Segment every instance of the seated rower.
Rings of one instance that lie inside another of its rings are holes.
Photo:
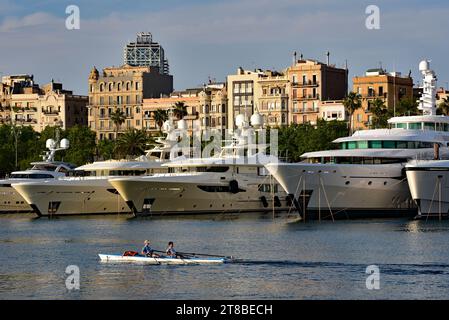
[[[149,240],[145,240],[144,243],[144,247],[142,249],[141,254],[148,257],[161,257],[157,254],[153,252],[155,251],[150,247],[150,242]]]
[[[171,240],[168,244],[168,246],[166,250],[166,255],[172,258],[176,258],[177,256],[176,250],[174,248],[174,244]]]

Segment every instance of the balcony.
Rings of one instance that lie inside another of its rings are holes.
[[[301,82],[294,82],[292,83],[292,87],[298,88],[299,87],[315,87],[319,86],[319,82],[317,81],[307,80],[309,81]]]
[[[320,99],[320,95],[318,94],[312,95],[314,94],[310,94],[308,95],[297,97],[293,97],[293,100],[318,100]]]

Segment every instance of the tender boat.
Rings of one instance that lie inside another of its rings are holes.
[[[202,264],[220,264],[232,262],[232,258],[210,257],[212,258],[194,257],[176,258],[164,257],[164,256],[156,258],[155,257],[135,256],[127,256],[115,254],[99,254],[101,262],[119,262],[136,263],[156,265],[164,264],[177,265]]]

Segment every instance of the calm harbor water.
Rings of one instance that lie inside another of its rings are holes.
[[[449,221],[412,221],[405,219],[310,222],[304,223],[292,222],[284,217],[239,216],[217,216],[133,219],[125,216],[106,216],[47,219],[36,219],[31,215],[1,215],[0,220],[0,299],[430,299],[449,299]],[[100,263],[97,253],[121,253],[125,250],[140,250],[144,239],[150,239],[156,249],[164,249],[167,242],[173,239],[178,251],[197,252],[230,255],[243,259],[239,263],[214,266],[152,266],[125,264]],[[80,269],[80,290],[68,291],[65,285],[67,265],[77,265]],[[380,290],[366,289],[366,267],[373,264],[380,268]]]

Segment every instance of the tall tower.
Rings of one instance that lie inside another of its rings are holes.
[[[169,73],[169,66],[168,61],[165,57],[164,50],[161,45],[156,42],[152,42],[152,34],[148,32],[139,32],[137,36],[136,42],[131,42],[127,44],[124,48],[124,63],[133,66],[141,66],[158,67],[161,74],[168,75]]]

